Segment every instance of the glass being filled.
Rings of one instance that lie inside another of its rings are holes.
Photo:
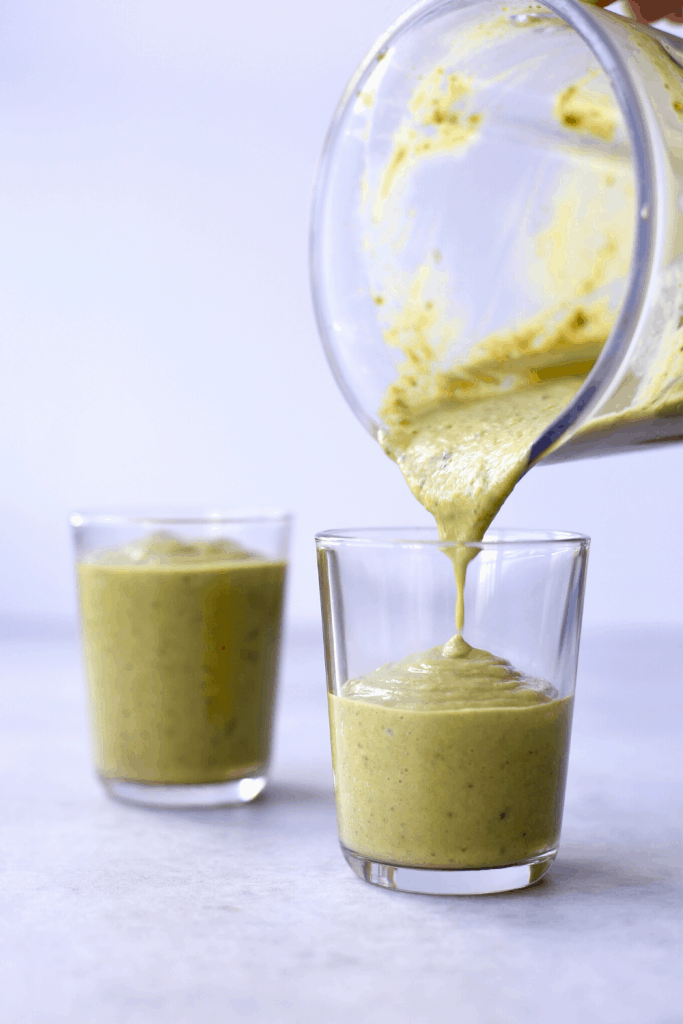
[[[463,894],[519,888],[541,879],[557,853],[562,817],[588,540],[576,535],[516,533],[493,534],[477,544],[443,543],[434,531],[370,530],[321,534],[318,543],[328,664],[330,725],[340,843],[348,863],[365,879],[387,887],[417,892]],[[460,630],[445,643],[432,643],[451,629],[458,604],[451,562],[464,554],[469,562],[465,583],[469,643]]]

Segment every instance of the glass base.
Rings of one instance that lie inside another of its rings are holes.
[[[206,808],[245,804],[253,800],[263,791],[267,780],[265,775],[221,782],[196,784],[179,784],[149,783],[99,777],[109,795],[126,803],[161,808]]]
[[[454,869],[414,868],[375,861],[359,856],[340,844],[344,857],[356,875],[367,882],[386,888],[402,892],[435,895],[475,895],[499,893],[527,887],[539,881],[550,867],[557,853],[557,848],[527,862],[500,867],[473,869]]]

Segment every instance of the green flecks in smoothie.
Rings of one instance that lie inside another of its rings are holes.
[[[269,757],[269,734],[277,669],[285,562],[270,561],[228,540],[186,542],[167,534],[156,534],[128,547],[93,554],[77,565],[86,666],[94,723],[93,735],[97,770],[105,777],[147,782],[194,783],[225,781],[265,767]]]
[[[523,676],[502,659],[474,649],[452,658],[437,647],[344,684],[340,696],[329,695],[329,707],[339,828],[341,843],[359,855],[399,865],[439,868],[495,867],[523,861],[554,848],[559,838],[572,708],[572,698],[559,699],[549,684]]]

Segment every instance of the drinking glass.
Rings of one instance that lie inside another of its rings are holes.
[[[71,519],[75,553],[94,760],[97,774],[110,795],[133,803],[161,806],[213,806],[254,800],[266,784],[270,753],[290,518],[281,511],[200,514],[184,511],[176,513],[73,513]]]
[[[491,532],[479,543],[443,542],[433,528],[405,529],[332,530],[317,537],[337,815],[342,853],[358,876],[373,884],[409,892],[455,895],[498,892],[528,886],[544,876],[558,851],[564,795],[589,540],[578,534],[513,530]],[[455,632],[456,587],[453,562],[467,560],[464,638],[478,656],[489,651],[503,681],[473,678],[441,681],[435,691],[419,690],[425,662],[433,661]],[[411,670],[399,664],[409,657]]]

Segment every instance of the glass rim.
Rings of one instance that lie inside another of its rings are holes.
[[[334,529],[321,532],[315,535],[316,547],[320,549],[336,547],[410,548],[471,548],[479,550],[507,548],[565,546],[589,547],[591,539],[586,535],[574,532],[507,528],[494,529],[487,532],[481,541],[444,540],[439,537],[436,526],[419,526],[415,527],[367,527]]]
[[[85,509],[78,511],[74,510],[69,515],[69,523],[74,528],[92,525],[106,526],[123,525],[140,525],[157,526],[202,525],[277,523],[288,526],[292,521],[292,514],[284,509],[272,508],[238,508],[233,511],[201,511],[197,509],[179,507],[165,510],[148,510],[143,508],[113,509],[109,511],[102,509]]]

